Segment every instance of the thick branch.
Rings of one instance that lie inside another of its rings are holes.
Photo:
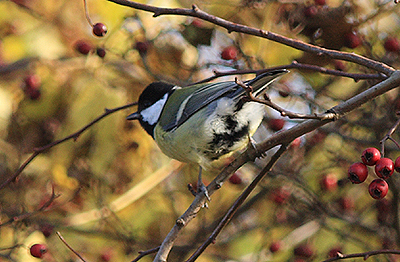
[[[375,70],[389,76],[395,69],[383,63],[375,61],[354,53],[348,53],[319,47],[297,40],[285,37],[281,35],[260,29],[234,23],[218,17],[209,14],[199,9],[193,5],[192,9],[182,8],[162,8],[125,0],[107,0],[117,4],[130,7],[141,10],[154,13],[154,17],[162,15],[175,15],[196,17],[222,27],[228,30],[228,32],[235,32],[242,33],[268,39],[294,48],[300,50],[320,55],[321,56],[327,56],[336,59],[352,62]]]

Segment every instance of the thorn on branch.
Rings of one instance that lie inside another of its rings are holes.
[[[155,248],[153,248],[145,251],[141,251],[137,252],[139,253],[138,257],[137,257],[133,260],[130,262],[136,262],[138,261],[145,256],[150,254],[158,252],[158,251],[160,248],[160,246],[159,246]]]

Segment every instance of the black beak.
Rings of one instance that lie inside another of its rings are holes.
[[[127,116],[126,119],[129,120],[140,120],[142,117],[140,113],[138,112],[134,112],[136,113],[133,113]]]

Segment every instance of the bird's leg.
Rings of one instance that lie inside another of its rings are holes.
[[[207,188],[204,184],[202,180],[202,168],[203,167],[199,166],[199,170],[198,181],[197,185],[198,193],[203,193],[206,197],[209,202],[211,200],[209,196]]]

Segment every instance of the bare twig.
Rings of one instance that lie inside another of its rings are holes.
[[[60,232],[57,231],[56,233],[57,235],[60,239],[67,247],[70,250],[77,256],[78,256],[78,257],[81,261],[86,262],[86,260],[76,251],[68,244],[62,236]]]
[[[101,115],[96,118],[91,122],[76,132],[62,139],[53,142],[48,144],[45,146],[37,148],[35,148],[33,153],[31,155],[18,169],[15,173],[0,185],[0,190],[7,186],[10,183],[16,179],[33,159],[41,153],[55,146],[71,139],[75,141],[79,138],[79,136],[89,128],[107,116],[118,111],[128,108],[137,104],[138,103],[134,102],[123,106],[112,109],[105,109],[105,112]]]
[[[209,14],[199,9],[197,6],[193,5],[192,8],[162,8],[126,0],[107,0],[117,4],[130,7],[141,10],[154,13],[154,17],[165,15],[176,15],[196,17],[222,27],[228,30],[228,32],[237,32],[260,37],[274,41],[294,48],[300,50],[316,54],[320,56],[326,56],[335,59],[343,60],[359,64],[389,76],[395,71],[395,69],[383,63],[375,61],[354,53],[349,53],[323,48],[297,40],[285,37],[281,35],[260,29],[234,23],[218,17]]]
[[[19,215],[15,216],[11,218],[7,221],[3,223],[0,224],[0,227],[2,227],[6,225],[14,222],[21,221],[37,214],[47,209],[53,203],[55,199],[59,197],[61,195],[55,194],[54,185],[52,185],[52,192],[50,198],[44,203],[36,210],[31,212],[29,212]]]
[[[336,117],[335,113],[329,112],[321,114],[306,114],[294,113],[287,110],[279,106],[271,101],[269,97],[265,94],[264,95],[264,100],[256,97],[252,94],[253,89],[252,87],[245,84],[241,81],[236,78],[235,77],[235,82],[241,87],[246,90],[247,95],[250,100],[256,102],[267,105],[268,106],[277,111],[284,117],[288,117],[292,119],[309,119],[330,120],[334,120]]]
[[[253,73],[258,75],[267,72],[282,69],[299,69],[308,70],[330,75],[351,78],[355,81],[374,79],[378,80],[382,80],[387,78],[386,76],[380,73],[370,74],[353,73],[349,73],[338,70],[329,69],[315,65],[299,63],[296,61],[294,61],[290,64],[272,67],[265,69],[261,69],[257,70],[253,69],[243,69],[227,71],[214,71],[214,76],[207,78],[193,84],[203,83],[211,81],[223,76],[238,75],[251,74]]]
[[[286,150],[286,146],[282,145],[278,151],[274,154],[268,163],[260,173],[256,177],[252,182],[243,192],[237,199],[224,216],[212,233],[208,238],[195,252],[186,262],[192,262],[196,260],[204,251],[211,243],[213,243],[218,235],[222,230],[229,222],[238,209],[243,203],[258,184],[265,176],[269,172],[270,172],[274,165]]]
[[[348,255],[343,254],[339,254],[335,257],[322,261],[324,262],[328,262],[346,259],[360,257],[364,259],[362,260],[366,260],[370,257],[375,255],[384,254],[391,254],[400,255],[400,250],[391,250],[383,249],[385,250],[380,250],[370,251],[362,253],[346,254]]]
[[[83,0],[85,13],[85,16],[88,22],[91,26],[93,26],[93,22],[91,20],[88,9],[87,2],[86,0]]]
[[[138,256],[133,260],[130,262],[135,262],[139,261],[139,260],[147,255],[158,252],[158,251],[160,247],[160,246],[144,251],[140,251]]]
[[[381,154],[383,158],[385,152],[384,147],[385,149],[385,144],[386,140],[390,140],[396,145],[398,149],[400,149],[400,145],[399,144],[396,140],[392,138],[392,135],[396,130],[400,124],[400,117],[393,126],[386,134],[382,140],[380,141],[381,147]]]

